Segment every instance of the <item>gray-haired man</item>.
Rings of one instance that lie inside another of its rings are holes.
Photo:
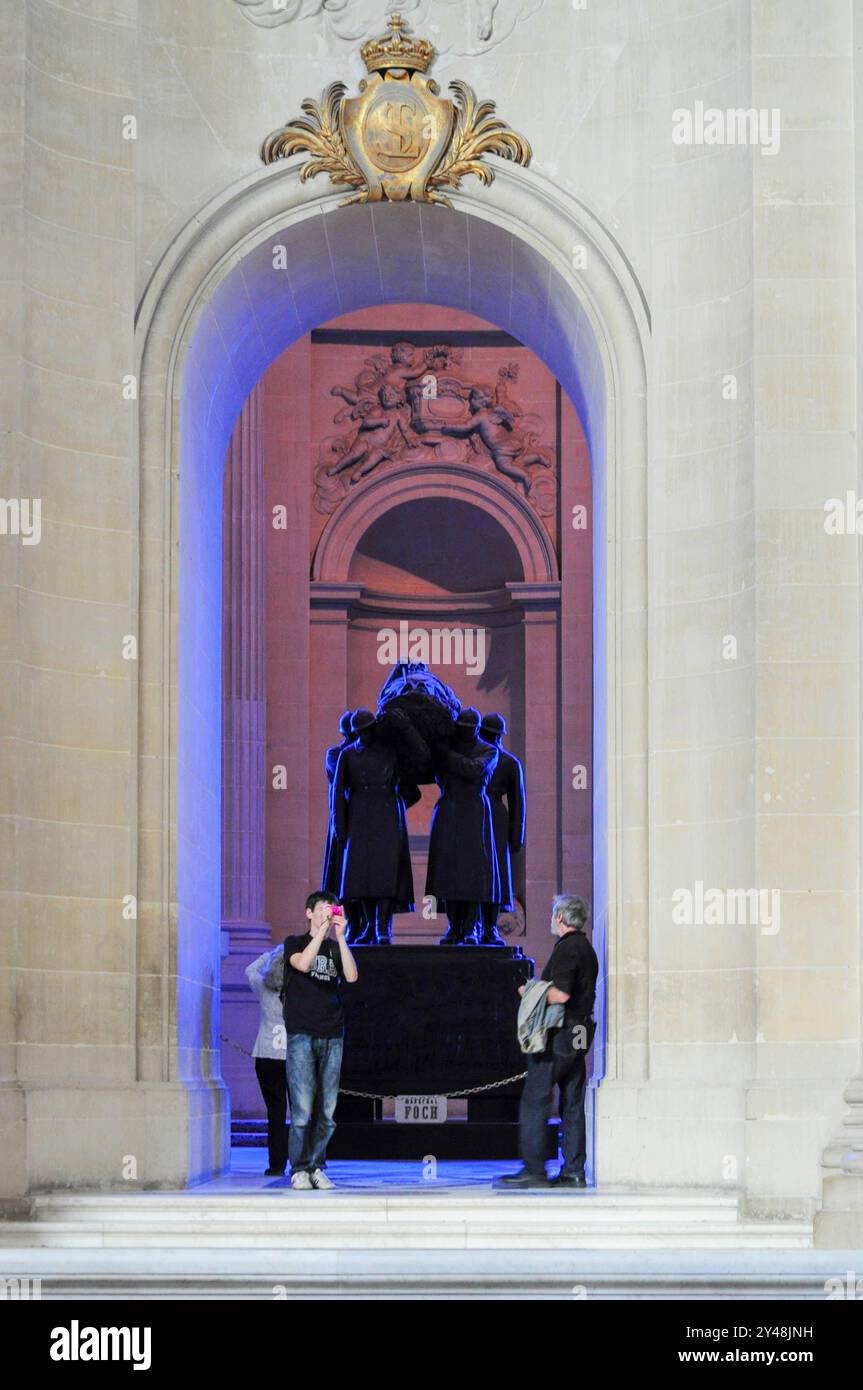
[[[559,1088],[564,1164],[552,1182],[561,1187],[585,1187],[586,1134],[584,1109],[586,1078],[586,1056],[593,1039],[596,1026],[592,1018],[598,969],[597,957],[585,931],[589,913],[585,900],[574,895],[559,895],[553,900],[551,930],[559,937],[540,978],[552,984],[547,994],[548,1002],[564,1004],[563,1026],[550,1032],[545,1051],[527,1056],[527,1075],[521,1096],[519,1119],[519,1145],[523,1166],[520,1171],[497,1180],[496,1187],[517,1188],[549,1185],[545,1164],[546,1135],[555,1085]]]

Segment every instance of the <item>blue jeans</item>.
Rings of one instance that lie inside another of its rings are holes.
[[[337,1102],[343,1047],[343,1038],[319,1038],[303,1033],[287,1034],[286,1072],[290,1101],[289,1157],[292,1174],[301,1171],[309,1172],[325,1166],[327,1145],[335,1129],[334,1114]]]

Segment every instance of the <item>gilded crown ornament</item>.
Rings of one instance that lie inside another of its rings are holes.
[[[393,69],[426,72],[436,56],[434,46],[426,39],[410,40],[400,12],[392,12],[388,22],[391,31],[381,38],[367,41],[361,48],[360,52],[369,73]]]
[[[436,56],[431,42],[410,36],[399,11],[389,15],[387,35],[365,42],[360,51],[370,76],[359,83],[360,96],[348,97],[345,83],[335,82],[326,89],[319,104],[309,98],[300,103],[304,115],[272,133],[264,142],[260,156],[265,164],[306,151],[311,157],[300,170],[303,181],[326,172],[333,183],[354,189],[342,204],[410,200],[453,206],[442,190],[459,187],[464,176],[473,173],[486,186],[494,180],[494,172],[483,160],[489,153],[527,166],[532,156],[531,145],[496,116],[494,101],[478,101],[470,85],[458,79],[448,84],[454,100],[439,97],[438,83],[424,75]]]

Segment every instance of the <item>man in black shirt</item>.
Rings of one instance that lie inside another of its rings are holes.
[[[284,942],[283,1000],[286,1035],[286,1071],[290,1102],[289,1154],[292,1188],[328,1190],[334,1185],[324,1172],[327,1145],[335,1128],[334,1115],[338,1095],[343,1046],[344,1012],[338,989],[340,982],[353,983],[358,979],[357,967],[345,937],[346,920],[335,895],[321,890],[310,895],[305,903],[309,929],[304,935],[288,937]]]
[[[545,1051],[527,1056],[527,1074],[522,1093],[519,1117],[519,1148],[524,1167],[519,1172],[499,1179],[495,1186],[518,1188],[549,1185],[545,1167],[546,1134],[555,1085],[559,1088],[564,1164],[552,1182],[558,1187],[585,1187],[586,1133],[584,1108],[586,1080],[586,1058],[597,1026],[592,1018],[598,969],[597,957],[584,929],[588,919],[588,907],[582,898],[571,895],[555,896],[552,908],[552,929],[559,937],[540,978],[552,984],[546,995],[548,1002],[564,1004],[564,1026],[550,1031]]]

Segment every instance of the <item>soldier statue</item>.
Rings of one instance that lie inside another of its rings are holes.
[[[441,793],[434,810],[430,836],[426,890],[446,912],[450,926],[440,945],[477,945],[475,925],[480,903],[498,900],[500,891],[490,801],[486,790],[499,758],[497,750],[478,738],[479,712],[469,707],[461,710],[455,722],[451,744],[437,744],[433,751]]]
[[[342,739],[341,743],[327,749],[325,757],[325,769],[328,783],[329,813],[320,890],[338,895],[341,884],[343,849],[336,835],[332,793],[338,759],[344,748],[354,741],[355,736],[351,729],[352,711],[348,710],[340,716],[339,729]],[[362,929],[361,905],[354,899],[344,903],[347,925],[346,938],[350,941],[355,939]]]
[[[497,927],[498,914],[503,910],[512,910],[514,903],[511,856],[521,850],[525,837],[525,814],[526,808],[522,762],[502,746],[502,738],[507,728],[506,719],[495,711],[484,716],[479,731],[479,737],[497,749],[498,760],[488,785],[488,794],[491,806],[500,895],[499,900],[482,901],[480,907],[479,941],[481,945],[505,946]]]
[[[356,945],[391,945],[391,925],[393,913],[414,910],[414,895],[405,809],[419,799],[419,788],[411,784],[402,787],[395,747],[378,736],[376,716],[366,709],[357,709],[352,716],[352,730],[356,740],[345,747],[338,757],[333,789],[333,810],[336,839],[343,848],[341,881],[337,893],[343,902],[359,901],[363,928]]]

